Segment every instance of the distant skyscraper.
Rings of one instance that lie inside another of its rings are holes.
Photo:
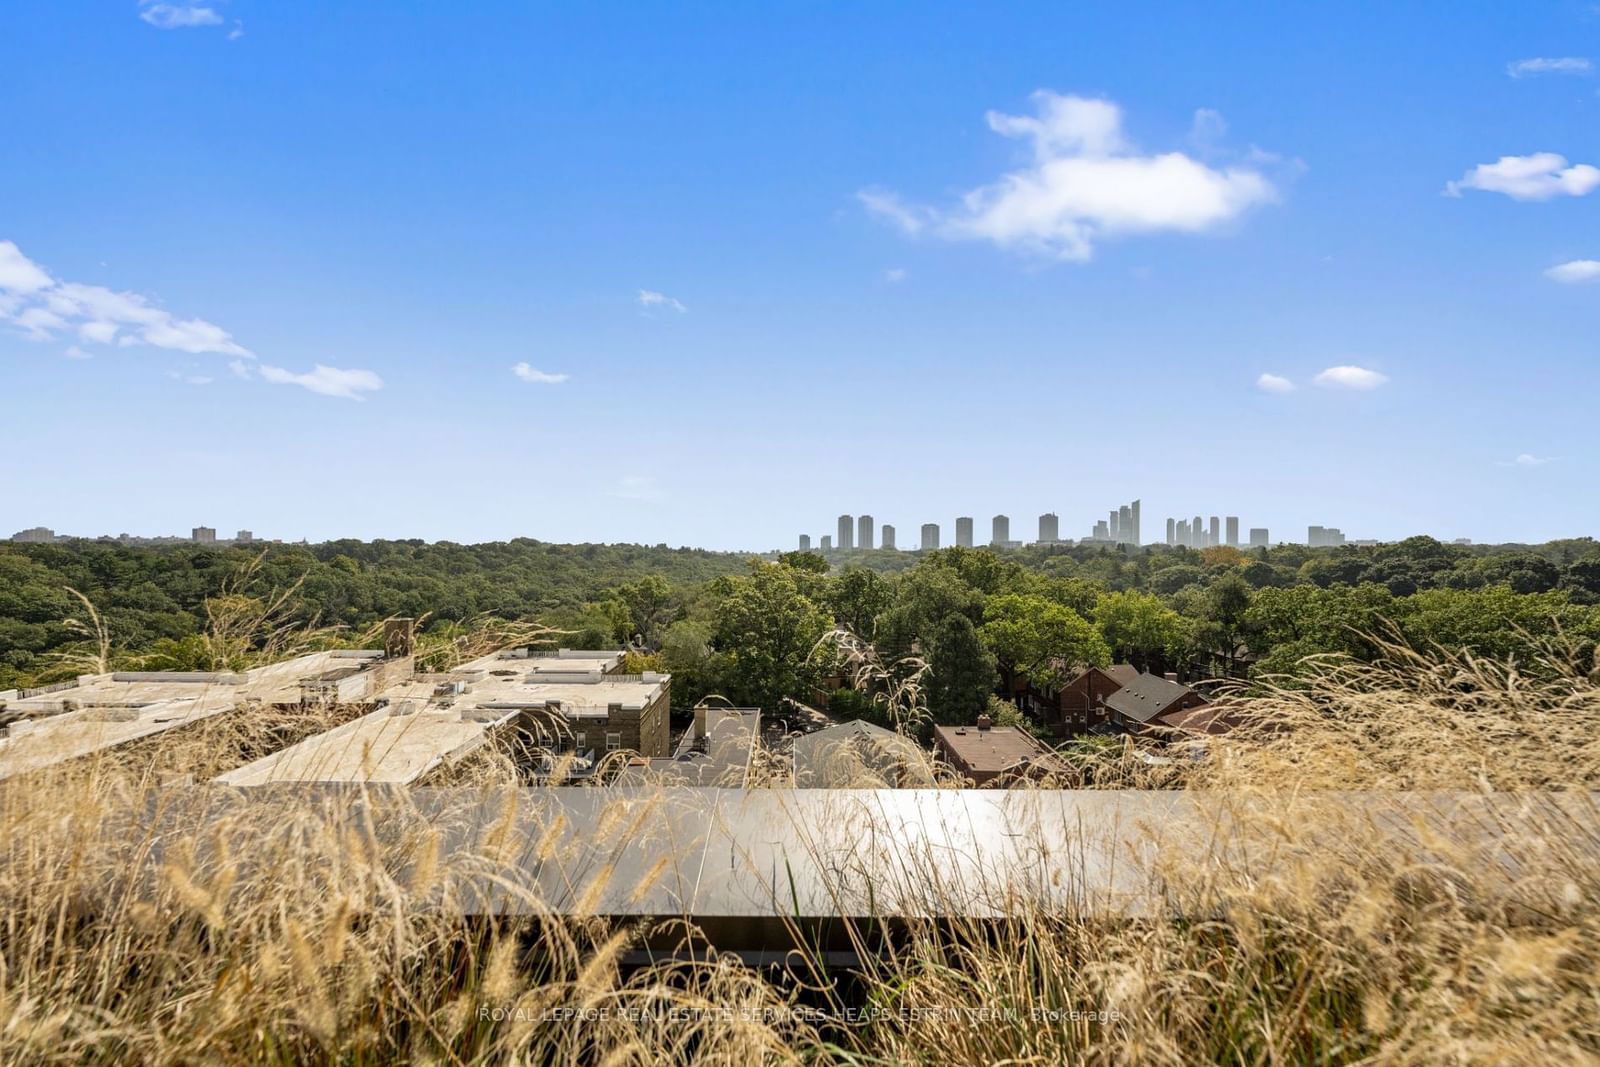
[[[1125,531],[1127,543],[1137,546],[1142,545],[1141,528],[1141,501],[1136,499],[1130,504],[1130,513],[1131,525],[1129,529]]]
[[[1191,529],[1191,547],[1197,548],[1201,548],[1205,547],[1205,531],[1203,521],[1201,516],[1195,515],[1192,520]]]
[[[1311,547],[1336,547],[1346,544],[1346,538],[1339,528],[1312,526],[1308,528],[1307,544]]]
[[[1124,505],[1118,508],[1118,535],[1117,539],[1119,543],[1131,543],[1133,538],[1132,510],[1130,505]]]
[[[856,547],[870,551],[874,546],[874,520],[872,515],[862,515],[858,518],[857,525],[858,531],[856,541]]]
[[[1010,543],[1009,524],[1009,518],[1005,515],[995,515],[992,520],[992,536],[991,543],[996,546],[1004,546]]]
[[[1108,526],[1109,540],[1120,543],[1121,539],[1121,520],[1120,509],[1111,509],[1108,514]]]
[[[840,516],[837,521],[837,534],[835,542],[839,550],[847,550],[853,548],[854,526],[853,516],[845,514]]]
[[[923,550],[935,550],[939,548],[940,534],[940,529],[937,523],[926,523],[921,528],[921,546]]]
[[[1188,520],[1180,520],[1176,522],[1175,539],[1175,544],[1182,546],[1189,547],[1191,536],[1190,525]]]
[[[1166,521],[1166,545],[1173,546],[1177,544],[1176,535],[1176,520],[1170,517]]]
[[[1251,528],[1249,536],[1250,538],[1250,547],[1255,548],[1264,548],[1269,546],[1269,532],[1268,528]]]
[[[1207,541],[1209,546],[1216,546],[1221,544],[1221,525],[1219,516],[1212,515],[1209,521],[1209,528]]]
[[[1226,544],[1233,547],[1238,547],[1239,543],[1239,520],[1237,516],[1230,516],[1226,518]]]
[[[1091,539],[1097,541],[1110,541],[1110,533],[1107,520],[1098,520],[1095,524],[1091,535]]]
[[[252,531],[242,529],[236,532],[235,541],[243,544],[253,543],[254,539]]]
[[[833,549],[833,539],[831,535],[822,535],[820,542],[820,550],[825,552]]]
[[[957,517],[955,527],[955,544],[960,547],[973,547],[973,519],[969,517]]]
[[[881,529],[881,548],[888,550],[893,550],[896,548],[895,539],[895,527],[891,524],[884,524]]]
[[[807,534],[800,534],[798,541],[798,550],[804,552],[811,550],[811,537]]]
[[[1038,539],[1039,543],[1052,544],[1059,542],[1059,521],[1056,513],[1046,513],[1039,516],[1038,525]]]
[[[200,543],[214,543],[216,540],[216,530],[213,528],[200,526],[192,529],[191,539],[195,542]]]

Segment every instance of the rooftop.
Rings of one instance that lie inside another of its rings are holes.
[[[628,711],[641,711],[665,693],[671,677],[660,674],[622,675],[601,673],[597,660],[620,663],[620,653],[584,653],[563,658],[497,654],[487,655],[446,673],[419,676],[376,693],[379,710],[216,778],[219,783],[246,787],[278,782],[351,782],[408,784],[484,745],[495,730],[507,726],[525,710],[556,709],[566,721],[605,720],[614,704]],[[555,661],[575,666],[573,670],[545,671],[540,668]]]
[[[1128,683],[1105,699],[1106,706],[1126,717],[1145,724],[1156,716],[1166,711],[1171,705],[1194,691],[1188,687],[1153,674],[1145,673]]]
[[[381,658],[380,652],[339,650],[315,653],[242,672],[121,672],[81,676],[76,685],[6,702],[6,712],[20,715],[0,741],[0,779],[103,751],[222,713],[249,702],[292,704],[301,700],[300,683],[328,672]]]
[[[973,726],[936,726],[935,735],[940,744],[976,774],[996,775],[1018,764],[1047,754],[1047,750],[1027,732],[1015,727],[991,727],[981,730]]]

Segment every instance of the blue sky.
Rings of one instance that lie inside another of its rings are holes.
[[[1600,281],[1600,8],[1592,3],[1371,5],[617,5],[560,11],[521,4],[59,1],[0,12],[0,388],[6,397],[0,533],[37,524],[82,534],[249,527],[263,536],[588,540],[769,548],[831,531],[837,513],[867,511],[902,530],[1005,511],[1023,537],[1047,509],[1076,537],[1116,504],[1142,497],[1147,540],[1169,515],[1230,514],[1297,539],[1312,522],[1379,539],[1417,533],[1519,541],[1600,533],[1596,372]]]

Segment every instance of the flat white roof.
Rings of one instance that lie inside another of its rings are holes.
[[[396,715],[393,708],[384,708],[217,777],[217,783],[243,787],[264,785],[276,782],[340,782],[407,785],[442,764],[453,761],[483,745],[492,726],[510,719],[517,713],[509,710],[494,724],[463,718],[461,710],[426,710]]]
[[[8,736],[0,740],[0,779],[115,747],[219,714],[246,702],[293,703],[300,699],[299,682],[337,667],[360,664],[346,653],[319,652],[243,672],[242,684],[197,678],[193,681],[175,680],[183,675],[166,671],[160,680],[119,680],[116,674],[86,676],[74,687],[9,702],[7,708],[46,717],[13,723]],[[79,710],[59,712],[63,701],[73,701]]]
[[[375,695],[389,706],[218,777],[217,782],[243,787],[277,782],[353,782],[407,784],[481,746],[491,731],[528,709],[559,703],[561,715],[575,722],[607,718],[610,704],[638,712],[664,695],[671,680],[667,674],[605,675],[597,668],[584,670],[582,657],[551,658],[545,662],[564,664],[559,681],[542,680],[527,657],[503,658],[496,652],[444,674],[418,676]]]

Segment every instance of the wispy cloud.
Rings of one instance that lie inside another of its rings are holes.
[[[884,273],[884,277],[885,281],[891,284],[897,284],[904,281],[908,276],[906,268],[888,268]]]
[[[211,7],[187,4],[177,4],[142,0],[139,16],[145,22],[160,29],[178,29],[221,25],[224,21],[221,15]]]
[[[1264,391],[1274,393],[1286,393],[1294,391],[1296,387],[1290,379],[1270,373],[1262,373],[1256,380],[1257,387]]]
[[[1352,365],[1341,365],[1327,368],[1313,378],[1313,384],[1326,388],[1340,388],[1356,390],[1372,390],[1390,381],[1387,376],[1374,370]]]
[[[377,374],[369,370],[343,369],[317,364],[312,371],[298,374],[276,367],[264,365],[259,368],[261,379],[273,384],[296,385],[322,395],[357,400],[366,399],[360,394],[381,389],[384,383]]]
[[[1594,72],[1595,66],[1590,59],[1582,57],[1536,57],[1515,61],[1507,65],[1507,72],[1513,79],[1545,74],[1555,74],[1585,76]]]
[[[614,497],[638,501],[658,501],[664,499],[665,495],[652,478],[638,475],[629,475],[621,478],[609,494]]]
[[[1554,152],[1539,152],[1524,156],[1502,156],[1495,163],[1480,164],[1468,171],[1461,179],[1447,183],[1443,192],[1449,196],[1460,196],[1463,190],[1476,190],[1500,193],[1517,200],[1532,201],[1548,200],[1558,196],[1583,196],[1600,186],[1600,168],[1587,164],[1569,164],[1567,158]]]
[[[215,380],[210,376],[174,371],[168,371],[167,376],[171,379],[195,386],[202,386],[210,384]]]
[[[1264,173],[1250,165],[1211,166],[1179,151],[1144,153],[1124,135],[1121,109],[1111,100],[1064,95],[1042,90],[1033,94],[1034,115],[1014,115],[991,111],[986,116],[988,127],[998,135],[1031,142],[1032,162],[964,195],[956,206],[944,209],[909,204],[895,192],[874,188],[856,194],[868,211],[912,236],[926,232],[950,240],[979,240],[1072,262],[1089,260],[1099,239],[1137,233],[1210,231],[1236,218],[1252,206],[1276,200],[1277,190]],[[1227,126],[1216,112],[1203,111],[1196,114],[1195,133],[1210,151]]]
[[[1550,267],[1543,272],[1546,277],[1559,283],[1572,284],[1600,280],[1600,260],[1584,259],[1571,261]]]
[[[569,379],[569,375],[565,373],[549,373],[534,368],[526,362],[518,362],[512,366],[511,370],[516,377],[525,382],[537,384],[559,384],[565,382]]]
[[[678,300],[659,291],[639,289],[637,299],[639,305],[647,309],[662,308],[682,313],[687,311],[686,306]]]
[[[65,333],[74,333],[80,342],[126,346],[146,345],[194,354],[211,353],[248,357],[252,354],[233,339],[227,330],[200,318],[181,319],[155,305],[144,295],[93,285],[59,281],[26,257],[12,241],[0,241],[0,323],[9,323],[33,340],[48,340]]]
[[[1511,460],[1505,461],[1498,461],[1497,465],[1505,467],[1532,467],[1545,465],[1554,461],[1556,457],[1542,457],[1527,453],[1521,453]]]

